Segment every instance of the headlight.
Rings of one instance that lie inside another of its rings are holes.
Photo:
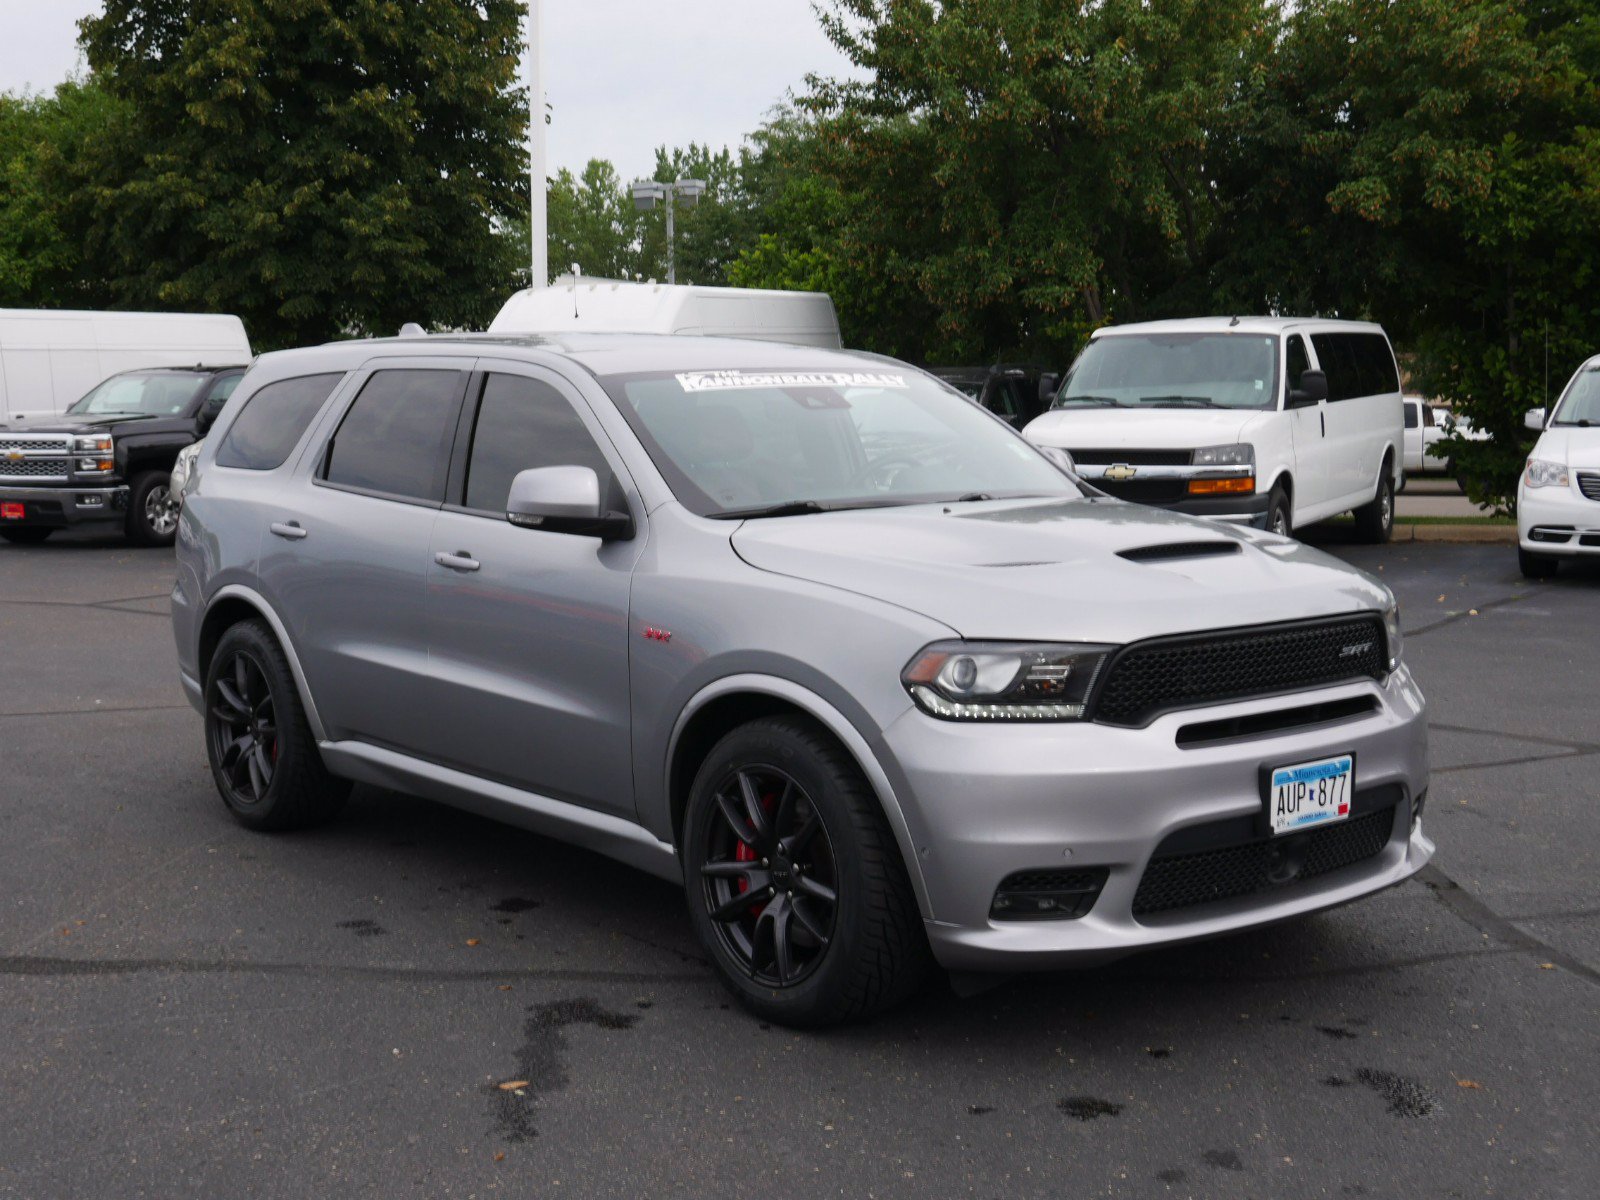
[[[174,500],[180,499],[185,486],[193,472],[193,468],[201,445],[197,442],[180,450],[174,462],[169,481],[169,489]]]
[[[1254,464],[1254,446],[1248,443],[1231,443],[1223,445],[1198,448],[1194,452],[1192,461],[1195,466],[1234,466]]]
[[[1403,638],[1397,601],[1392,601],[1383,614],[1386,638],[1388,661],[1388,669],[1392,672],[1400,666],[1402,660]]]
[[[1568,469],[1566,464],[1548,460],[1528,459],[1524,479],[1529,488],[1554,487],[1567,487],[1569,483]]]
[[[1081,720],[1087,699],[1111,647],[1099,645],[951,641],[932,644],[920,652],[902,672],[902,681],[919,707],[934,716],[954,720],[1003,721]]]
[[[74,436],[72,444],[74,454],[90,454],[108,456],[112,453],[112,439],[110,435],[104,434]]]

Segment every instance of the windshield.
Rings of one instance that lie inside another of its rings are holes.
[[[198,373],[165,371],[151,374],[136,373],[113,376],[97,386],[68,409],[71,414],[164,416],[181,414],[195,394],[198,385],[204,376]]]
[[[636,431],[682,504],[702,516],[775,515],[758,510],[777,507],[798,511],[1030,496],[1082,496],[1084,491],[1024,440],[967,400],[914,371],[874,368],[861,370],[730,370],[614,375],[600,381]]]
[[[1552,420],[1552,425],[1583,425],[1600,424],[1600,368],[1592,367],[1581,371],[1576,376],[1559,403]]]
[[[1277,406],[1277,339],[1267,335],[1220,333],[1133,334],[1105,336],[1091,341],[1070,370],[1053,406],[1193,407],[1198,408],[1266,409]]]

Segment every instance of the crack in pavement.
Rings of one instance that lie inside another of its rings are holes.
[[[1444,907],[1479,932],[1499,941],[1508,948],[1534,954],[1592,985],[1600,986],[1600,971],[1552,945],[1519,928],[1511,920],[1496,913],[1485,903],[1451,878],[1435,865],[1429,863],[1415,877],[1427,887]]]
[[[113,713],[117,714],[191,710],[192,706],[187,704],[163,704],[165,705],[109,706],[82,709],[29,711],[0,713],[0,720],[11,718],[63,717],[98,715]]]
[[[34,977],[104,977],[154,973],[205,975],[262,974],[276,976],[404,982],[495,982],[521,980],[607,984],[684,984],[710,982],[709,972],[637,972],[531,967],[460,969],[422,967],[322,964],[227,959],[207,960],[181,959],[79,959],[32,955],[0,957],[0,975]]]
[[[1431,633],[1436,629],[1442,629],[1447,625],[1452,625],[1466,617],[1479,616],[1522,600],[1527,600],[1526,595],[1508,596],[1501,600],[1487,600],[1472,608],[1464,608],[1441,617],[1430,625],[1425,625],[1421,628],[1404,630],[1404,636],[1408,638],[1420,637],[1426,633]]]
[[[1600,752],[1600,744],[1584,742],[1573,739],[1563,739],[1540,735],[1520,733],[1502,730],[1488,730],[1445,723],[1429,722],[1429,730],[1434,730],[1509,740],[1515,740],[1567,749],[1591,752]]]

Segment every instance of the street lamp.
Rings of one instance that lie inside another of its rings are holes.
[[[693,207],[708,188],[704,180],[680,178],[670,183],[647,180],[636,180],[631,186],[632,197],[637,211],[650,211],[664,202],[666,210],[667,284],[675,284],[674,244],[675,240],[674,214],[676,202]]]

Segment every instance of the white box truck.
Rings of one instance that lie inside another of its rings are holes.
[[[237,316],[210,314],[77,311],[25,309],[0,309],[0,419],[29,418],[60,413],[112,374],[136,368],[243,365],[253,356],[243,324]]]
[[[489,327],[492,333],[632,332],[736,337],[832,348],[842,347],[837,318],[830,296],[820,293],[631,282],[566,274],[549,287],[520,290],[507,301]]]

